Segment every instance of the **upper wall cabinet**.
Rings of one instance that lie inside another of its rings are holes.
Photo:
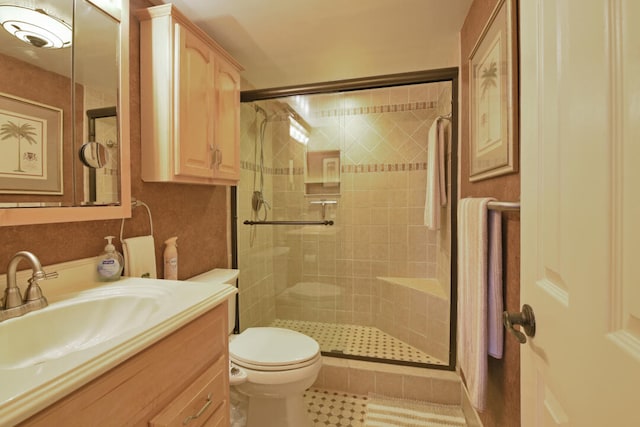
[[[142,180],[152,182],[168,182],[219,185],[235,185],[239,179],[239,156],[240,66],[228,53],[170,4],[166,4],[138,11],[137,15],[141,22],[141,70]]]

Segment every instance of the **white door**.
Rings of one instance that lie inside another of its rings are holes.
[[[522,250],[521,303],[531,305],[536,315],[537,333],[521,349],[522,426],[640,426],[640,0],[520,0],[521,44],[521,200]]]

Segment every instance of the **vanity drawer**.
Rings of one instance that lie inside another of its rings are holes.
[[[162,411],[149,422],[149,427],[180,427],[185,426],[192,427],[224,425],[228,425],[229,407],[227,400],[228,378],[228,366],[226,357],[221,357],[188,387],[181,393]],[[190,416],[191,420],[187,421]]]

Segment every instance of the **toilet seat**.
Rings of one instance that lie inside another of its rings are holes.
[[[321,358],[321,354],[318,354],[317,356],[307,361],[300,363],[284,365],[274,366],[257,364],[235,359],[236,358],[231,357],[231,362],[239,367],[249,369],[256,371],[275,372],[281,372],[293,370],[303,368],[314,364]]]
[[[239,366],[260,371],[283,371],[297,369],[312,365],[321,357],[318,343],[311,338],[298,332],[282,328],[264,327],[248,328],[229,343],[229,353],[231,361]]]

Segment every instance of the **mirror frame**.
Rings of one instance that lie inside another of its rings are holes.
[[[104,220],[126,218],[131,216],[131,203],[126,202],[131,200],[131,174],[130,167],[122,167],[120,171],[120,206],[85,206],[63,207],[15,208],[0,209],[0,226],[8,226],[53,223]],[[130,143],[129,78],[129,0],[122,0],[122,6],[120,24],[119,68],[118,109],[118,127],[120,150],[120,165],[130,165]]]

